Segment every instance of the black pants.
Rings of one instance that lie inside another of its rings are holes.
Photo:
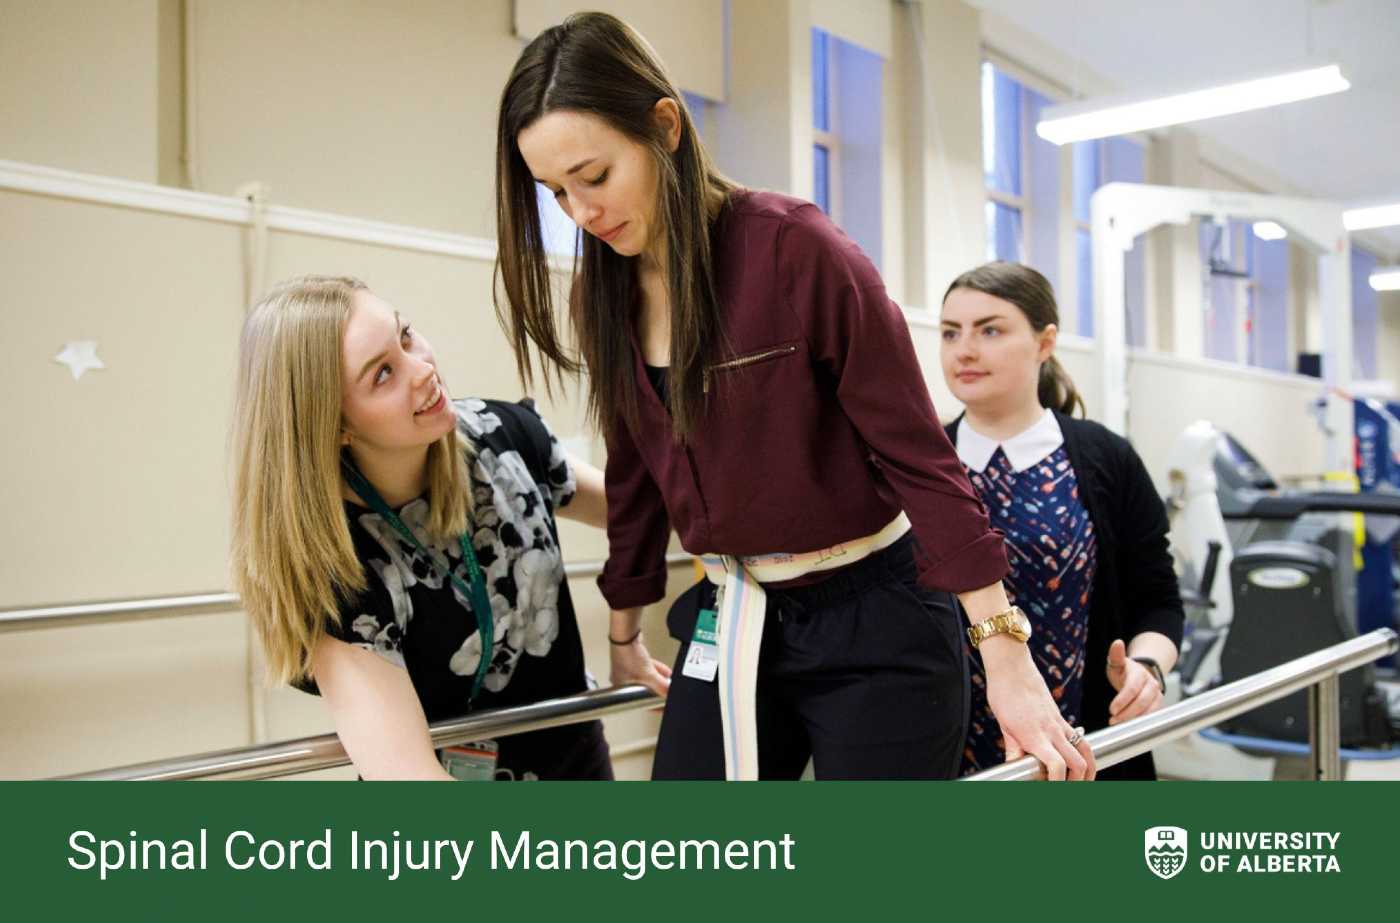
[[[924,589],[915,582],[912,536],[907,535],[893,545],[812,585],[768,592],[757,688],[758,759],[760,779],[797,779],[811,757],[817,779],[939,779],[955,777],[964,743],[969,699],[967,670],[961,643],[961,619],[950,595]],[[714,607],[716,587],[704,580],[681,596],[667,617],[671,634],[683,643],[676,662],[654,760],[654,780],[725,778],[718,685],[683,676],[682,668],[699,609]]]

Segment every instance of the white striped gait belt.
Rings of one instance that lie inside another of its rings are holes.
[[[708,579],[720,588],[717,601],[718,681],[727,780],[757,780],[758,774],[756,707],[757,672],[766,611],[764,584],[792,580],[808,574],[851,565],[891,545],[912,528],[907,515],[903,512],[877,533],[813,552],[767,554],[750,556],[704,555],[700,558]]]

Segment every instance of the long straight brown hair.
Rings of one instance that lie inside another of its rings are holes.
[[[602,13],[580,13],[541,33],[522,51],[503,91],[498,122],[496,313],[515,351],[519,376],[527,387],[533,382],[537,350],[547,392],[552,381],[587,370],[589,416],[607,433],[621,420],[634,427],[638,416],[631,333],[640,296],[636,257],[623,257],[589,234],[582,234],[581,256],[575,261],[569,302],[576,355],[567,350],[561,341],[537,202],[537,184],[516,143],[520,133],[549,112],[572,111],[593,115],[647,149],[657,166],[657,217],[666,252],[665,275],[671,322],[669,392],[674,434],[684,440],[694,432],[704,408],[704,369],[722,359],[723,337],[709,230],[735,185],[713,167],[680,94],[646,41],[618,18]],[[681,119],[680,143],[672,153],[654,111],[658,100],[674,99]]]
[[[1026,317],[1035,333],[1043,332],[1050,324],[1059,325],[1059,314],[1053,288],[1048,279],[1036,270],[1020,263],[994,261],[965,272],[952,282],[943,296],[944,302],[954,290],[962,288],[980,292],[999,298],[1017,307]],[[1053,354],[1039,367],[1038,398],[1041,405],[1071,416],[1077,407],[1082,416],[1085,412],[1085,405],[1070,376]]]

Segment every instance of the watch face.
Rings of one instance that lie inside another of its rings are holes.
[[[1011,615],[1011,631],[1012,635],[1022,641],[1027,641],[1031,635],[1032,631],[1032,627],[1030,621],[1018,607]]]

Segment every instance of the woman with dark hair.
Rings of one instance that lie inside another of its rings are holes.
[[[995,261],[960,275],[950,286],[943,300],[941,361],[946,383],[967,411],[946,427],[975,490],[1006,539],[1011,570],[1005,581],[1009,597],[1026,611],[1035,629],[1029,646],[1067,722],[1093,730],[1143,715],[1162,706],[1165,677],[1176,661],[1185,619],[1169,552],[1165,508],[1139,456],[1126,440],[1094,422],[1069,416],[1085,405],[1054,355],[1059,317],[1052,287],[1038,271],[1019,264]],[[988,703],[985,667],[977,651],[971,651],[972,711],[962,772],[975,772],[1006,759],[996,716]],[[1150,753],[1101,773],[1100,778],[1155,778]]]
[[[541,33],[520,56],[502,95],[498,135],[499,312],[528,382],[537,352],[546,374],[586,370],[589,407],[606,439],[609,557],[598,583],[611,608],[612,680],[644,682],[669,696],[654,763],[655,778],[796,778],[811,758],[818,778],[939,778],[957,772],[965,729],[967,680],[958,617],[948,592],[957,593],[984,643],[991,701],[1009,736],[1044,762],[1051,778],[1093,776],[1092,756],[1079,733],[1062,719],[1023,643],[1025,620],[1003,592],[1006,556],[936,419],[904,321],[869,260],[815,206],[787,196],[739,188],[712,166],[678,92],[645,40],[612,16],[590,12]],[[665,595],[665,551],[673,528],[688,551],[703,556],[708,578],[684,596],[667,621],[683,647],[673,675],[650,657],[640,639],[640,610]],[[565,349],[556,321],[535,196],[545,185],[584,233],[568,305],[578,354]]]

